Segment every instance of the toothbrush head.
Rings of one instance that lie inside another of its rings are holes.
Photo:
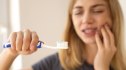
[[[68,49],[68,42],[62,41],[58,41],[56,42],[57,44],[57,48],[62,49]]]

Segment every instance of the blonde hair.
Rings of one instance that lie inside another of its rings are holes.
[[[76,1],[77,0],[71,0],[70,3],[68,10],[68,14],[67,23],[66,29],[64,35],[64,40],[67,41],[68,41],[69,49],[65,50],[60,50],[59,52],[59,56],[60,62],[62,66],[65,70],[75,70],[81,66],[83,64],[84,58],[82,57],[84,48],[84,46],[83,48],[84,44],[80,39],[76,33],[73,26],[72,17],[71,19],[72,15],[72,12],[71,14],[74,5]],[[124,27],[123,16],[122,11],[119,3],[118,0],[106,0],[110,8],[110,11],[113,23],[112,30],[113,33],[115,37],[115,42],[117,49],[117,51],[115,55],[112,60],[111,65],[113,69],[114,67],[114,70],[126,70],[125,66],[126,66],[124,62],[125,62],[124,59],[124,49],[123,51],[124,47],[123,42],[124,42],[123,37],[124,33],[123,35],[123,27],[124,29],[123,25]]]

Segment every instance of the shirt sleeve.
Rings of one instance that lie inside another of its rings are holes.
[[[35,70],[52,70],[54,66],[55,62],[56,64],[57,57],[56,59],[56,54],[52,54],[54,55],[51,55],[41,60],[33,65],[32,64],[32,69]]]

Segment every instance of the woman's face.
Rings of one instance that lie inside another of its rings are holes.
[[[100,28],[104,25],[107,24],[111,27],[112,26],[112,22],[110,12],[109,7],[105,0],[77,0],[73,7],[72,14],[72,19],[75,30],[77,34],[85,44],[88,44],[95,43],[95,35],[97,31],[101,36]]]

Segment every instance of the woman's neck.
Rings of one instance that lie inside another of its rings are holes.
[[[86,57],[86,61],[90,64],[93,64],[94,63],[94,59],[97,53],[97,45],[95,44],[89,44],[91,45],[86,45],[85,50],[84,54],[85,52],[84,56]]]

